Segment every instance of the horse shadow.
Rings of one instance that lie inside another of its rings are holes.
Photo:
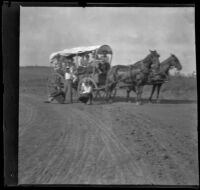
[[[197,104],[197,100],[193,100],[181,99],[160,99],[159,102],[156,102],[156,100],[152,100],[151,103],[154,104]],[[116,96],[112,102],[112,103],[119,102],[123,102],[136,103],[136,98],[132,97],[129,98],[129,101],[127,101],[126,97]],[[108,103],[105,98],[97,98],[93,101],[97,102],[97,104],[104,104]],[[142,99],[142,104],[148,104],[146,103],[150,104],[149,99],[145,98]]]
[[[196,104],[197,102],[197,100],[191,100],[177,99],[162,99],[157,103],[160,104]],[[153,100],[153,103],[156,103],[156,100]],[[147,99],[146,101],[148,101]]]

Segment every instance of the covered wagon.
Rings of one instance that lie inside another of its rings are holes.
[[[51,54],[49,60],[50,58],[51,68],[52,72],[48,79],[47,86],[48,94],[50,94],[54,91],[59,88],[63,88],[64,84],[63,79],[64,81],[64,75],[66,67],[66,60],[71,59],[75,67],[74,72],[76,79],[73,83],[73,89],[75,93],[78,97],[80,93],[81,84],[86,80],[92,81],[94,97],[98,94],[100,97],[100,91],[104,88],[106,81],[107,74],[111,66],[111,64],[113,53],[112,48],[108,45],[96,45],[98,46],[78,47],[69,49],[65,49]]]

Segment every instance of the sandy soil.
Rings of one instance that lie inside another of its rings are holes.
[[[71,105],[54,103],[52,104],[44,104],[44,97],[24,93],[20,94],[19,121],[19,184],[127,184],[184,185],[198,185],[198,166],[197,117],[197,103],[183,104],[145,104],[137,107],[134,103],[116,102],[112,104],[95,104],[91,106],[79,103],[75,103]]]

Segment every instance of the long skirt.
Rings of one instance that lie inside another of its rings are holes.
[[[64,86],[65,100],[66,102],[71,103],[73,102],[72,89],[72,80],[70,79],[64,81]]]

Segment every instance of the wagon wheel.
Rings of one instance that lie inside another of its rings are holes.
[[[78,92],[78,96],[80,96],[81,87],[82,83],[86,81],[87,80],[89,80],[92,84],[93,90],[94,88],[93,95],[95,97],[97,92],[94,90],[98,88],[96,83],[92,78],[88,77],[85,77],[83,78],[79,81],[77,90]]]
[[[58,92],[58,88],[62,88],[64,87],[64,83],[63,82],[64,78],[60,75],[56,73],[53,73],[52,75],[48,77],[47,82],[47,94],[48,96],[54,93]],[[55,98],[58,102],[63,101],[60,99],[64,99],[59,96]]]

